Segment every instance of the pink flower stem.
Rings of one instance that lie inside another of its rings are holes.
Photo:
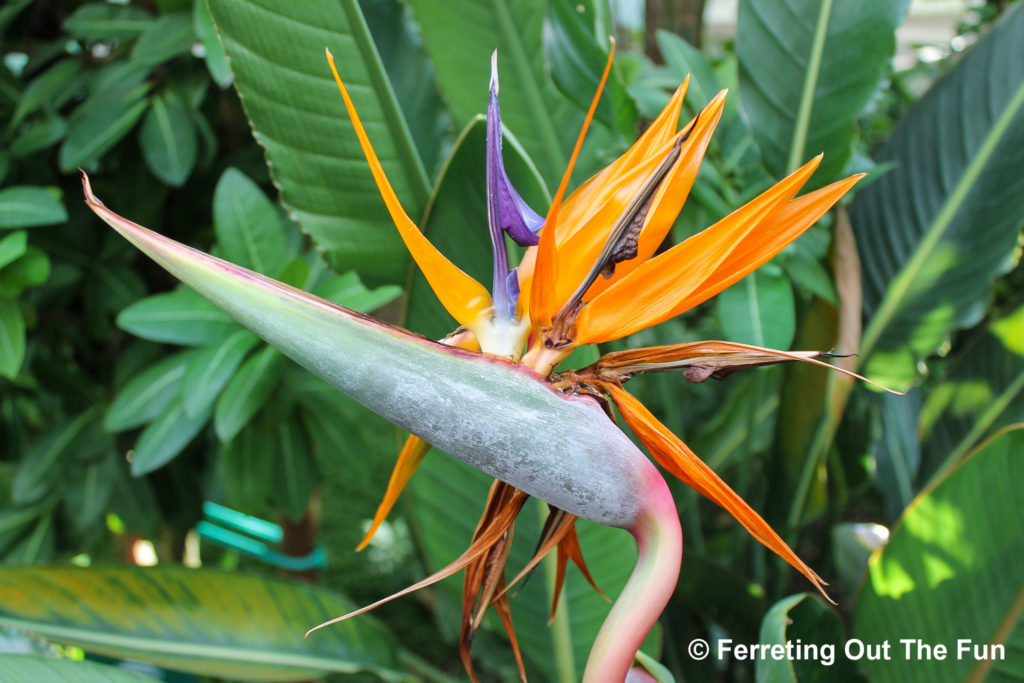
[[[637,563],[632,574],[605,621],[591,649],[583,679],[584,683],[620,683],[625,680],[636,653],[671,597],[678,579],[682,554],[682,533],[676,508],[667,484],[652,465],[647,473],[649,482],[645,504],[630,531],[637,540],[639,553]]]

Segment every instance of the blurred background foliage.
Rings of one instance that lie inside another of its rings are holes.
[[[694,637],[752,642],[930,639],[1012,644],[1024,637],[1019,496],[1024,412],[1024,272],[1020,265],[1024,190],[1024,10],[1005,0],[974,0],[947,39],[895,53],[909,1],[738,0],[734,33],[724,36],[705,23],[715,0],[575,1],[376,0],[313,2],[11,0],[0,11],[0,556],[0,652],[0,672],[104,680],[137,676],[74,660],[86,652],[155,663],[142,674],[168,678],[175,669],[213,678],[448,680],[462,676],[455,646],[459,588],[454,580],[303,640],[307,627],[410,584],[455,557],[468,543],[485,496],[487,478],[436,452],[367,551],[352,553],[373,513],[403,435],[297,367],[140,256],[90,214],[79,199],[78,167],[118,212],[146,226],[352,308],[439,338],[455,327],[411,265],[383,209],[322,56],[330,46],[402,203],[440,249],[484,282],[488,276],[483,125],[490,52],[499,49],[508,172],[526,199],[542,210],[557,183],[615,34],[619,55],[574,179],[582,180],[620,153],[689,73],[686,108],[691,116],[721,88],[730,88],[726,113],[670,241],[676,242],[719,219],[811,156],[826,153],[813,187],[858,170],[871,173],[850,199],[765,267],[683,318],[640,333],[632,345],[715,339],[853,354],[839,362],[908,393],[890,397],[811,367],[766,368],[717,383],[690,385],[675,376],[636,379],[640,398],[746,498],[829,582],[838,608],[803,593],[808,586],[727,517],[681,485],[675,486],[687,544],[680,586],[647,650],[679,680],[945,680],[1024,675],[1024,649],[1011,647],[1004,662],[959,662],[955,671],[910,661],[790,667],[688,658],[684,646]],[[607,606],[575,572],[558,621],[545,627],[553,568],[546,565],[511,602],[533,679],[575,681]],[[614,597],[631,569],[635,552],[622,532],[580,523],[582,546],[598,584]],[[484,628],[473,645],[485,680],[511,680],[515,667],[500,628]],[[539,508],[522,524],[512,563],[529,556],[543,517]]]

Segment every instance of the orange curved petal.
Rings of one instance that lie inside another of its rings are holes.
[[[553,226],[557,224],[562,200],[572,173],[586,134],[595,112],[610,70],[615,52],[615,42],[612,38],[608,58],[599,84],[585,118],[565,172],[548,211],[537,249],[537,260],[534,277],[529,288],[531,301],[529,310],[533,327],[537,331],[549,327],[558,305],[555,296],[555,284],[558,279],[558,255],[556,247],[556,230]],[[528,310],[519,305],[518,310]],[[520,283],[521,291],[526,288]]]
[[[387,486],[385,494],[375,513],[371,526],[355,550],[361,551],[369,544],[375,533],[387,516],[414,472],[432,446],[415,435],[409,435],[399,455]]]
[[[680,305],[691,296],[703,294],[704,284],[755,229],[770,224],[774,217],[807,181],[820,163],[820,154],[792,174],[717,223],[656,257],[645,262],[597,296],[580,311],[576,324],[577,344],[596,343],[617,339],[675,316],[687,309]]]
[[[659,464],[689,486],[725,509],[745,527],[752,536],[781,557],[810,580],[826,599],[831,600],[824,589],[825,582],[807,565],[789,547],[754,510],[702,461],[677,437],[654,417],[641,402],[621,388],[613,384],[607,384],[607,388],[617,408],[627,423]]]
[[[327,59],[369,166],[388,211],[403,241],[433,290],[447,311],[463,326],[472,329],[479,320],[488,319],[492,304],[490,295],[484,286],[458,268],[432,245],[405,212],[387,177],[367,135],[352,101],[339,75],[331,53],[327,50]]]

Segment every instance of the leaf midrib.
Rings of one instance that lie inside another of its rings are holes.
[[[1021,82],[1005,108],[999,116],[978,148],[978,154],[972,159],[928,228],[916,251],[900,272],[895,276],[887,289],[881,305],[869,324],[863,336],[860,350],[861,366],[869,358],[882,334],[906,298],[913,282],[938,245],[982,171],[997,148],[999,140],[1006,134],[1014,118],[1024,105],[1024,82]]]

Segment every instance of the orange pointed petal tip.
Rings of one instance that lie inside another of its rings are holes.
[[[821,161],[822,155],[818,155],[802,167],[712,226],[639,266],[595,298],[582,309],[577,319],[577,342],[581,344],[611,341],[671,318],[687,310],[683,305],[694,295],[705,293],[704,283],[715,275],[726,263],[737,269],[743,265],[729,260],[730,255],[741,248],[755,231],[768,226],[779,212],[809,179]]]
[[[370,527],[356,550],[361,551],[367,547],[377,530],[386,518],[400,494],[417,468],[421,463],[432,446],[415,435],[410,435],[406,441],[401,451],[388,483],[385,494],[376,511]]]
[[[558,270],[555,227],[549,227],[557,224],[563,196],[566,190],[588,129],[594,115],[614,59],[616,44],[615,39],[611,38],[608,58],[600,81],[579,133],[567,166],[548,211],[545,221],[545,228],[541,228],[540,239],[537,249],[537,259],[530,294],[530,315],[534,330],[538,332],[550,326],[552,318],[557,309],[555,286],[558,276]]]
[[[659,464],[686,484],[725,509],[746,528],[751,535],[785,560],[807,578],[829,602],[833,602],[824,589],[827,584],[805,563],[792,550],[752,508],[722,480],[677,437],[662,424],[634,397],[616,385],[606,385],[617,408],[627,423],[648,449]]]
[[[404,243],[444,307],[460,324],[472,330],[481,322],[489,319],[492,306],[490,294],[480,283],[462,271],[437,250],[426,238],[405,212],[379,161],[347,90],[338,72],[329,48],[326,55],[336,83],[379,191],[390,215]]]

